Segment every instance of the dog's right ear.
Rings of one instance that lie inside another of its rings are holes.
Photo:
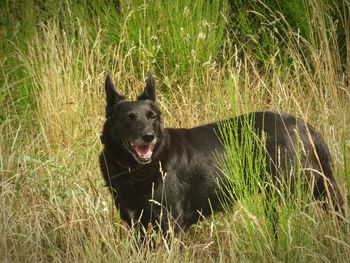
[[[151,73],[149,71],[147,75],[146,86],[143,92],[140,96],[137,97],[137,100],[150,100],[154,102],[156,101],[156,100],[155,81]]]
[[[125,97],[120,95],[116,90],[115,86],[114,86],[112,78],[110,74],[108,74],[105,83],[106,103],[106,118],[107,118],[111,117],[113,113],[114,107],[118,102],[125,99]]]

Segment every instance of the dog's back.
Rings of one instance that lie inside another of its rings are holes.
[[[343,202],[339,189],[332,173],[330,156],[327,146],[315,129],[303,121],[287,114],[271,112],[258,112],[236,117],[226,122],[214,123],[190,129],[162,128],[160,109],[155,104],[155,90],[153,77],[149,75],[144,93],[140,95],[137,101],[129,102],[117,93],[110,78],[106,79],[106,90],[107,98],[106,115],[107,119],[101,137],[104,149],[100,157],[100,165],[106,183],[113,194],[116,206],[120,209],[121,216],[130,226],[138,219],[145,228],[150,223],[154,226],[160,226],[165,233],[169,227],[169,218],[173,220],[175,230],[184,229],[197,221],[200,215],[206,215],[222,209],[222,201],[219,197],[228,178],[221,172],[217,157],[225,155],[223,128],[235,129],[236,134],[243,135],[246,122],[260,140],[266,155],[266,170],[274,182],[283,182],[285,177],[290,175],[293,165],[298,163],[307,171],[316,171],[307,175],[315,179],[314,196],[318,198],[324,198],[328,195],[337,209],[341,209]]]

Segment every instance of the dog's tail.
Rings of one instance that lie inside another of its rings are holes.
[[[318,159],[319,166],[321,166],[322,176],[317,176],[316,184],[316,188],[314,190],[314,195],[319,198],[325,199],[329,199],[335,210],[343,216],[345,216],[345,212],[344,201],[340,188],[337,183],[333,173],[331,156],[328,147],[320,135],[317,134],[315,144],[316,151]]]

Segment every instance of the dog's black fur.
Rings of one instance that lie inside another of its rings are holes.
[[[190,129],[162,128],[161,113],[156,103],[155,83],[153,77],[149,73],[144,92],[140,95],[136,101],[128,101],[117,92],[109,75],[106,80],[105,86],[107,102],[106,109],[106,119],[101,138],[104,148],[100,156],[100,165],[104,179],[113,196],[116,206],[120,211],[121,218],[131,226],[138,219],[145,228],[150,224],[161,227],[165,234],[169,227],[169,218],[173,219],[175,232],[185,229],[197,221],[200,215],[206,216],[212,212],[222,210],[222,203],[219,197],[220,189],[220,184],[225,184],[227,178],[219,171],[216,155],[224,154],[224,147],[220,138],[219,123],[213,123]],[[278,165],[282,164],[292,164],[297,159],[296,146],[300,141],[303,148],[299,153],[302,167],[315,172],[304,172],[305,176],[314,178],[313,196],[318,199],[324,199],[328,196],[337,210],[342,210],[343,200],[331,169],[331,160],[328,147],[318,132],[304,121],[284,113],[268,112],[257,112],[233,118],[228,121],[238,123],[237,128],[239,134],[244,121],[249,119],[254,121],[253,125],[255,133],[259,136],[264,132],[266,155],[266,169],[275,182],[280,182],[290,174],[291,165]]]

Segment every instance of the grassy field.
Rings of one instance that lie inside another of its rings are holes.
[[[280,216],[280,234],[278,240],[274,238],[270,223],[263,214],[261,197],[255,194],[249,196],[242,194],[233,210],[207,218],[179,238],[174,238],[170,246],[164,243],[158,235],[154,233],[157,249],[138,251],[134,245],[135,238],[120,219],[104,184],[98,166],[98,155],[102,147],[99,138],[104,118],[105,99],[103,85],[107,73],[112,74],[117,88],[132,100],[143,88],[146,74],[150,69],[157,82],[158,102],[163,112],[165,126],[189,127],[256,110],[279,110],[292,113],[306,120],[319,130],[329,145],[333,157],[335,173],[349,208],[350,174],[350,0],[330,1],[304,0],[284,1],[206,1],[202,0],[150,1],[137,0],[128,2],[108,1],[18,1],[3,0],[0,6],[0,262],[292,262],[348,262],[350,257],[350,224],[347,218],[339,225],[335,219],[335,211],[324,212],[311,202],[306,210],[290,204],[282,204],[278,207]]]

